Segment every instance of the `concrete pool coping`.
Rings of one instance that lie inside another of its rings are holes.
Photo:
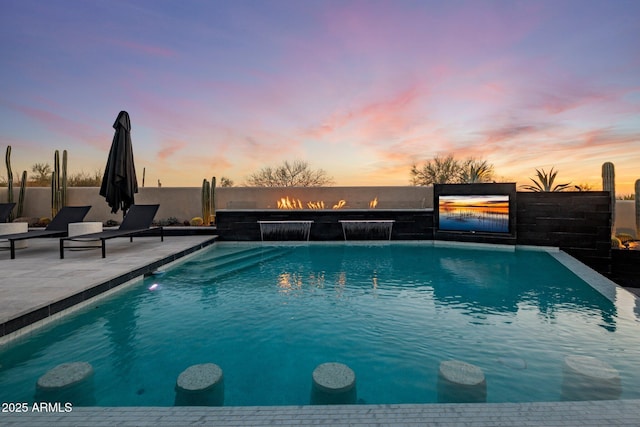
[[[43,426],[52,427],[74,425],[172,426],[179,425],[251,426],[274,425],[299,425],[368,426],[379,425],[398,426],[429,425],[452,426],[531,426],[620,425],[637,427],[640,416],[640,399],[615,401],[454,404],[316,406],[242,407],[205,408],[201,407],[103,407],[75,408],[69,413],[50,412],[0,413],[0,424],[8,426]],[[16,260],[8,260],[8,253],[0,252],[0,264],[4,272],[12,272],[0,282],[0,319],[7,319],[7,308],[22,313],[29,305],[38,306],[32,299],[47,299],[49,304],[62,300],[88,287],[88,281],[95,285],[99,279],[92,278],[93,270],[108,270],[109,277],[119,277],[151,263],[173,257],[169,262],[177,260],[177,254],[187,255],[214,241],[211,236],[166,237],[164,244],[154,237],[135,239],[132,245],[126,238],[108,247],[107,258],[103,260],[94,250],[70,252],[69,259],[59,260],[55,242],[44,239],[30,241],[30,248],[18,251]],[[549,252],[584,280],[601,288],[604,294],[611,298],[633,295],[556,248],[534,248]],[[29,285],[45,280],[49,282],[43,287],[51,291],[58,288],[55,294],[40,288],[35,292]],[[436,245],[478,247],[478,244],[457,244],[437,242]]]
[[[637,426],[640,418],[640,400],[519,403],[451,404],[380,405],[295,406],[251,407],[116,407],[74,408],[69,413],[41,413],[37,412],[0,414],[2,425],[8,427],[26,426],[35,427],[98,426],[214,426],[218,427],[231,426],[259,427],[264,426],[294,426],[317,425],[340,427],[386,426],[390,427],[427,426],[451,427],[455,426],[478,427],[501,426],[517,427],[522,426]]]
[[[16,259],[9,259],[9,250],[0,250],[0,266],[2,273],[0,280],[0,345],[39,326],[67,314],[69,309],[77,309],[79,305],[107,292],[116,291],[124,284],[137,279],[161,266],[180,259],[215,242],[215,236],[168,236],[163,243],[158,237],[139,237],[130,242],[128,238],[114,239],[107,244],[107,256],[103,260],[99,249],[77,250],[68,250],[64,260],[59,258],[58,239],[30,239],[27,248],[16,250]]]

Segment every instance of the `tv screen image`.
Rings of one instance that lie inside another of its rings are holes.
[[[496,233],[509,233],[509,195],[440,195],[438,203],[439,229],[447,231],[479,232]]]

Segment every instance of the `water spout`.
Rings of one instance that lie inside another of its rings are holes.
[[[341,220],[339,221],[342,225],[344,240],[349,240],[348,235],[357,240],[376,240],[391,240],[391,233],[394,221],[395,220]]]
[[[258,221],[260,227],[261,241],[272,240],[278,241],[283,240],[303,240],[308,241],[309,239],[311,225],[313,221],[292,221]]]

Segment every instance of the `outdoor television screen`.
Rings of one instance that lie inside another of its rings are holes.
[[[438,199],[438,211],[439,221],[438,228],[443,231],[485,232],[490,233],[509,233],[509,195],[440,195]]]

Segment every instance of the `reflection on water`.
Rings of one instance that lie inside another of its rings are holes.
[[[627,292],[618,292],[615,304],[602,296],[545,253],[519,252],[514,253],[395,244],[365,245],[332,245],[244,248],[240,245],[228,253],[222,244],[120,295],[101,302],[70,318],[0,351],[0,399],[31,401],[36,378],[57,364],[72,361],[88,361],[94,366],[97,405],[172,406],[176,377],[189,366],[200,363],[217,363],[225,372],[225,405],[275,405],[308,404],[310,374],[319,363],[336,360],[353,368],[358,378],[358,397],[369,403],[408,403],[435,402],[439,362],[456,359],[481,367],[487,378],[489,402],[561,400],[563,360],[573,354],[602,358],[621,373],[623,398],[640,398],[640,356],[636,350],[640,327],[637,317],[637,300]]]
[[[474,307],[481,307],[491,312],[517,312],[523,302],[536,307],[540,314],[549,319],[555,318],[555,314],[559,309],[580,311],[593,309],[599,311],[602,322],[598,325],[608,330],[615,331],[616,306],[590,287],[586,293],[582,282],[571,275],[561,281],[563,269],[560,265],[551,263],[543,268],[536,268],[538,263],[548,256],[543,253],[527,254],[517,253],[509,257],[496,257],[487,252],[468,256],[463,255],[440,257],[440,265],[445,272],[452,277],[453,281],[442,281],[434,287],[434,296],[441,301],[458,301]],[[454,281],[459,284],[455,289],[446,284]]]

